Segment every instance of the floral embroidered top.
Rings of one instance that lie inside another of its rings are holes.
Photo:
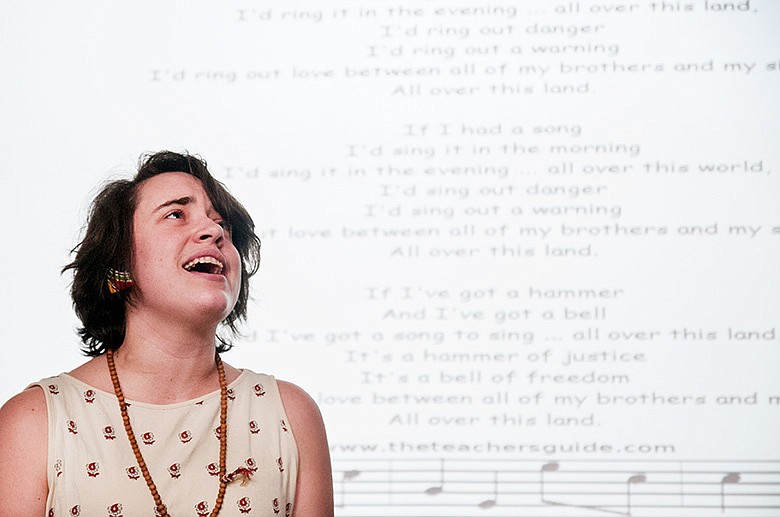
[[[157,514],[153,498],[141,473],[124,429],[115,394],[98,390],[66,374],[34,383],[44,389],[48,411],[48,517],[128,517]],[[245,487],[237,480],[228,485],[220,516],[289,517],[293,509],[298,461],[297,447],[288,425],[276,382],[273,377],[244,370],[228,388],[227,473],[243,468],[252,473]],[[207,517],[213,508],[219,486],[219,390],[195,400],[167,405],[155,405],[128,400],[128,412],[145,461],[171,517]]]

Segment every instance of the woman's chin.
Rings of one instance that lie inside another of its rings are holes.
[[[207,293],[192,301],[185,312],[188,319],[192,319],[194,324],[210,324],[217,325],[224,321],[230,314],[235,304],[235,300],[229,298],[221,293]]]

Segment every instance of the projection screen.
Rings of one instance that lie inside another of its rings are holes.
[[[71,369],[82,362],[68,292],[70,277],[59,272],[77,243],[91,198],[106,179],[130,176],[141,153],[167,149],[197,153],[253,214],[263,241],[263,261],[253,287],[249,319],[226,362],[298,383],[316,399],[327,423],[333,464],[337,516],[780,516],[780,298],[780,94],[780,4],[769,0],[615,1],[294,1],[46,2],[34,0],[0,4],[2,123],[2,206],[6,237],[2,321],[5,348],[0,395],[3,402],[37,379]]]

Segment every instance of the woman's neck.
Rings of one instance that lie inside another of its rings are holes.
[[[125,338],[120,348],[115,351],[115,361],[121,384],[127,398],[152,403],[172,403],[191,399],[219,389],[219,385],[215,359],[215,327],[196,329],[169,324],[161,325],[159,321],[128,317]]]
[[[170,404],[193,399],[219,389],[218,377],[213,350],[209,356],[189,357],[183,360],[171,355],[159,354],[150,354],[122,345],[114,354],[117,372],[124,394],[127,399],[157,404]]]

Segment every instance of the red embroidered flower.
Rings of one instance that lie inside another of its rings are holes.
[[[54,465],[54,470],[56,474],[56,477],[59,477],[62,473],[62,459],[57,459]]]
[[[54,512],[53,508],[50,508],[48,512],[48,517],[54,517]]]
[[[221,427],[215,427],[213,431],[215,435],[218,440],[221,438]]]
[[[91,462],[93,463],[87,463],[87,475],[92,478],[97,478],[100,474],[100,464],[96,461]]]
[[[281,457],[279,457],[276,462],[280,472],[284,472],[283,461]]]
[[[172,478],[177,479],[179,478],[181,474],[180,469],[180,464],[178,463],[173,463],[168,467],[168,471]]]
[[[77,517],[81,516],[80,505],[76,505],[71,508],[69,513],[71,517]]]
[[[85,402],[91,404],[94,402],[95,398],[95,392],[91,389],[89,389],[84,392],[84,398]]]
[[[78,434],[78,430],[77,425],[74,421],[70,420],[69,420],[67,424],[67,428],[70,433],[75,434],[73,435]]]
[[[227,390],[227,398],[230,400],[235,400],[235,394],[233,389],[232,388]]]
[[[111,517],[122,517],[122,505],[119,503],[115,503],[107,507],[108,511],[108,516]]]
[[[288,432],[288,429],[285,420],[280,420],[280,424],[282,429],[284,432]]]
[[[195,509],[198,516],[199,517],[208,517],[209,513],[209,506],[207,502],[205,501],[201,501],[195,505]]]
[[[251,473],[254,474],[257,470],[257,464],[255,459],[251,457],[245,460],[245,464]]]
[[[146,445],[153,445],[155,442],[154,434],[151,432],[144,432],[142,436],[143,443]]]
[[[86,465],[86,470],[89,477],[96,477],[100,474],[99,470],[99,466],[98,462],[91,462]]]
[[[214,464],[213,462],[206,466],[206,468],[207,472],[212,476],[218,476],[219,474],[219,467],[215,462]]]
[[[249,498],[247,497],[243,497],[237,501],[238,508],[241,513],[246,514],[250,512],[252,508],[251,507],[251,502]]]
[[[139,469],[135,466],[131,466],[126,469],[127,476],[132,480],[136,480],[140,478],[141,475]]]
[[[287,503],[285,509],[285,517],[291,517],[292,511],[292,503]]]
[[[57,385],[53,384],[48,385],[48,387],[51,394],[56,395],[60,394],[59,393],[59,390]]]
[[[188,430],[184,430],[186,431],[182,431],[179,435],[179,438],[182,443],[187,443],[191,441],[192,439],[192,435],[190,431]]]
[[[256,396],[261,397],[259,396],[264,396],[266,393],[262,385],[263,384],[256,384],[254,387],[254,392]]]
[[[116,437],[115,432],[112,426],[105,426],[103,430],[104,438],[107,440],[114,440]]]
[[[249,421],[249,426],[251,434],[258,434],[260,431],[260,427],[258,423],[254,420]]]
[[[278,498],[274,498],[272,502],[272,508],[274,513],[277,514],[280,512],[279,502]]]

